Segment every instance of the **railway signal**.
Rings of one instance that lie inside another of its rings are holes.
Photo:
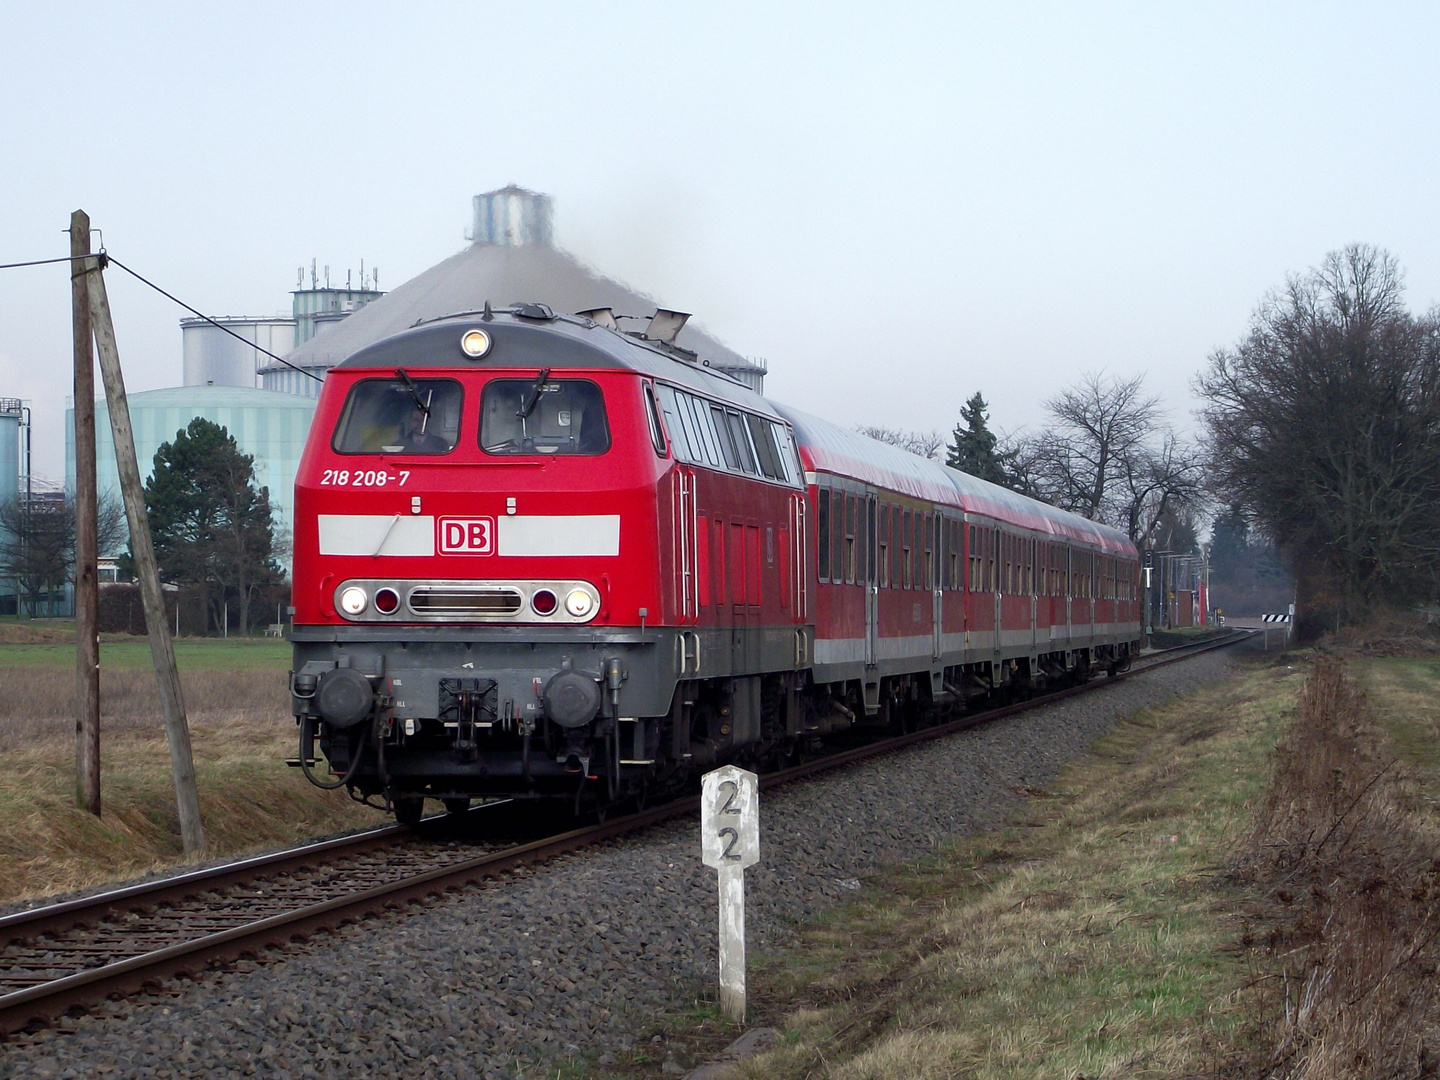
[[[719,942],[719,982],[721,1006],[727,1017],[736,1022],[743,1022],[746,1008],[744,918],[744,869],[759,862],[758,775],[729,764],[703,775],[701,803],[702,862],[718,870]]]

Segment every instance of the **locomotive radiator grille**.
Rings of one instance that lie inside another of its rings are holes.
[[[410,591],[408,601],[410,609],[418,615],[454,615],[505,616],[517,614],[523,606],[523,596],[518,589],[488,586],[417,586]]]

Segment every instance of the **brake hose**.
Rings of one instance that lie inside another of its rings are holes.
[[[346,771],[337,781],[330,783],[320,781],[311,770],[309,755],[314,751],[314,719],[307,714],[302,716],[300,724],[300,741],[299,756],[302,770],[307,780],[321,790],[335,790],[350,783],[357,771],[363,756],[365,740],[361,739],[360,744],[355,750]]]

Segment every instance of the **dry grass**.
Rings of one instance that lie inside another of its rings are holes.
[[[0,752],[7,753],[56,741],[73,742],[76,687],[71,672],[45,668],[0,669],[5,692],[0,698]],[[181,674],[182,692],[188,714],[196,719],[267,717],[292,723],[284,672],[226,671],[186,671]],[[161,720],[154,672],[145,670],[101,668],[101,733],[154,731]]]
[[[1264,952],[1270,967],[1259,1014],[1273,1032],[1270,1054],[1256,1063],[1259,1074],[1307,1080],[1435,1075],[1440,1059],[1440,991],[1434,978],[1440,958],[1440,831],[1412,768],[1377,722],[1367,700],[1340,658],[1324,657],[1307,682],[1295,723],[1277,747],[1274,781],[1242,865],[1272,895],[1272,906],[1261,915],[1273,924]]]
[[[0,644],[75,643],[75,628],[73,620],[49,619],[29,620],[31,619],[0,618]]]
[[[803,945],[752,968],[751,1001],[759,1018],[784,1032],[777,1047],[731,1069],[731,1076],[861,1079],[1170,1076],[1214,1072],[1228,1061],[1245,1015],[1230,993],[1251,975],[1248,957],[1235,948],[1237,896],[1215,880],[1264,793],[1265,761],[1302,676],[1271,667],[1123,722],[1046,792],[1027,799],[1012,828],[969,841],[921,866],[897,869],[872,880],[870,895],[804,932]],[[705,1035],[724,1038],[721,1024],[701,1024]]]
[[[34,666],[0,669],[0,749],[6,764],[0,772],[0,811],[7,825],[0,835],[0,903],[71,891],[164,869],[183,862],[168,753],[158,707],[153,672],[145,668],[102,667],[101,767],[103,816],[97,819],[75,807],[73,657],[68,667]],[[256,650],[240,643],[231,654],[248,666],[243,670],[181,670],[209,856],[223,857],[380,822],[379,815],[350,801],[342,792],[320,792],[283,763],[297,751],[283,667],[256,667]],[[208,663],[224,663],[224,646],[208,642],[196,652]]]

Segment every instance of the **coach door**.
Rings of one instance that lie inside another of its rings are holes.
[[[1003,543],[1003,534],[999,527],[992,529],[992,540],[994,557],[995,579],[993,584],[994,624],[993,648],[998,657],[1003,648],[1003,597],[1006,549]]]
[[[1072,597],[1072,561],[1073,549],[1067,544],[1064,549],[1064,575],[1062,583],[1062,589],[1064,596],[1064,603],[1066,630],[1066,642],[1073,642]]]
[[[861,548],[864,565],[862,577],[865,583],[865,665],[872,668],[877,662],[878,617],[877,536],[877,497],[873,492],[863,496],[863,523],[864,541]]]
[[[932,659],[938,660],[943,656],[944,592],[945,569],[949,565],[946,545],[948,521],[939,511],[933,515],[933,525],[930,545],[933,554],[930,563],[933,615],[932,644]]]
[[[1040,546],[1036,538],[1032,536],[1026,540],[1028,557],[1027,572],[1027,585],[1030,597],[1031,650],[1034,654],[1039,638],[1038,597],[1041,572],[1039,564]]]

